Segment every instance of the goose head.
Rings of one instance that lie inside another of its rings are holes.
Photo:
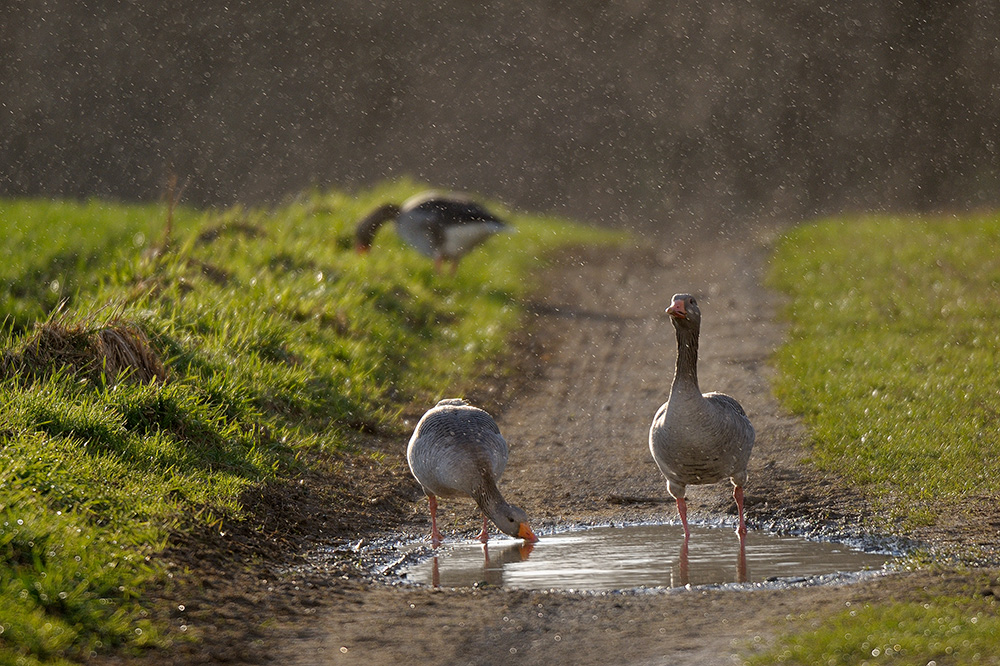
[[[539,541],[528,524],[528,518],[526,512],[518,507],[512,505],[500,506],[495,513],[490,516],[497,528],[504,533],[514,537],[524,539],[525,542],[532,543]]]
[[[701,313],[695,297],[689,294],[674,294],[671,306],[666,309],[667,314],[670,315],[674,327],[678,329],[696,330],[700,329]]]

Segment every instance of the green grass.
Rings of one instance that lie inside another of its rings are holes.
[[[963,499],[987,494],[1000,474],[1000,327],[1000,217],[922,219],[880,217],[831,220],[798,228],[783,237],[776,251],[770,282],[790,297],[787,313],[792,323],[788,341],[776,356],[781,375],[776,387],[779,397],[807,422],[814,439],[816,463],[839,472],[872,495],[884,511],[917,524],[932,522],[940,505],[960,505]]]
[[[768,666],[774,664],[810,666],[854,666],[883,664],[924,666],[930,663],[942,665],[981,664],[1000,664],[1000,654],[997,650],[1000,624],[995,596],[981,596],[979,588],[963,594],[947,593],[934,589],[919,600],[885,604],[858,604],[828,618],[797,618],[792,622],[810,627],[807,631],[782,640],[780,645],[752,657],[744,663],[748,666]]]
[[[504,212],[518,229],[468,256],[455,276],[436,274],[430,261],[403,246],[390,229],[380,233],[369,256],[356,255],[351,238],[353,222],[378,203],[401,200],[422,188],[402,181],[360,193],[312,192],[273,210],[174,211],[170,239],[164,237],[167,207],[21,200],[0,202],[2,285],[0,319],[7,323],[0,337],[0,452],[0,663],[56,663],[84,661],[91,652],[112,649],[136,650],[163,640],[144,607],[142,589],[165,576],[157,556],[174,532],[244,518],[240,495],[250,488],[300,474],[302,451],[335,452],[358,442],[358,431],[406,437],[399,414],[406,404],[428,405],[444,395],[461,394],[476,373],[502,363],[506,341],[523,319],[518,300],[533,286],[530,276],[546,252],[565,243],[612,243],[616,236],[559,220]],[[108,374],[108,365],[80,361],[107,335],[126,327],[139,329],[164,363],[167,381],[139,382]]]
[[[45,317],[59,303],[72,297],[80,288],[89,288],[94,280],[103,279],[109,268],[129,263],[139,252],[161,240],[164,233],[166,208],[158,205],[141,205],[123,206],[97,200],[81,203],[66,201],[41,201],[23,199],[0,201],[0,229],[3,233],[3,241],[0,245],[0,319],[15,327],[23,327]],[[174,224],[177,229],[190,230],[202,214],[183,208],[175,210]]]
[[[911,526],[934,523],[943,508],[961,518],[967,504],[994,496],[1000,467],[1000,327],[1000,216],[949,218],[870,217],[834,219],[799,227],[783,237],[776,248],[770,280],[788,296],[789,337],[777,354],[779,398],[806,421],[813,439],[813,458],[817,465],[837,472],[875,502],[889,518]],[[834,615],[791,624],[774,646],[748,660],[747,664],[1000,664],[1000,626],[995,597],[979,593],[988,582],[959,594],[946,590],[928,589],[920,600],[866,604]]]

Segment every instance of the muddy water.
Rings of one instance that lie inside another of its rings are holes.
[[[491,540],[487,547],[476,541],[449,542],[400,572],[407,581],[445,587],[463,587],[486,584],[523,589],[602,590],[775,581],[797,581],[833,573],[881,569],[893,556],[861,551],[839,543],[755,532],[748,534],[743,548],[731,528],[692,527],[690,543],[685,550],[682,527],[674,525],[639,525],[622,527],[597,527],[546,535],[534,546],[517,540]]]

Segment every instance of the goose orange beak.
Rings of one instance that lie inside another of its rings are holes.
[[[520,523],[519,526],[518,537],[523,539],[529,543],[533,543],[538,541],[538,539],[532,531],[527,523]]]
[[[674,301],[670,307],[666,309],[666,313],[674,317],[681,318],[686,318],[686,312],[683,300],[679,299]]]

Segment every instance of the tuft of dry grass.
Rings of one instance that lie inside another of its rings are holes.
[[[64,369],[82,377],[112,385],[122,381],[142,383],[166,380],[166,371],[159,355],[144,332],[134,323],[116,317],[98,326],[88,326],[88,322],[73,322],[63,318],[36,324],[32,332],[16,350],[5,350],[0,358],[0,372],[5,376],[16,374],[27,377],[45,377]]]
[[[95,361],[100,360],[106,376],[110,381],[124,376],[132,381],[143,383],[166,380],[166,371],[158,354],[152,346],[148,337],[141,329],[131,322],[117,320],[95,332],[94,337],[96,354]]]

